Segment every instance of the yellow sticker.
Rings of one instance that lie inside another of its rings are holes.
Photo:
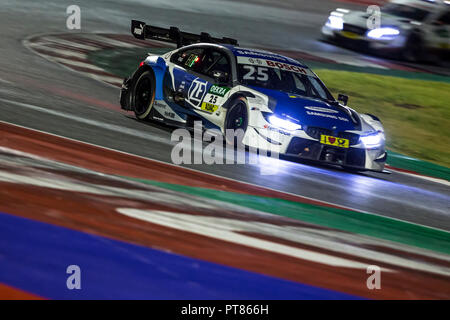
[[[215,112],[218,108],[219,106],[209,103],[205,102],[203,102],[201,106],[201,110],[203,110],[211,113]]]
[[[361,37],[361,36],[355,33],[347,31],[341,31],[341,36],[351,39],[360,39]]]
[[[344,148],[349,148],[349,140],[347,139],[336,137],[325,135],[321,135],[320,142],[320,143]]]

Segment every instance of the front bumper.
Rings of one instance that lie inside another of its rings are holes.
[[[358,148],[354,147],[344,148],[336,147],[322,144],[318,141],[296,137],[294,137],[290,142],[286,151],[285,155],[295,156],[304,159],[325,163],[363,170],[383,171],[387,156],[387,154],[382,147],[372,149]]]
[[[252,148],[272,151],[280,154],[318,162],[325,163],[362,170],[383,171],[387,155],[385,151],[384,144],[378,147],[372,148],[365,148],[362,144],[352,145],[348,148],[343,148],[321,144],[319,140],[311,138],[303,131],[299,131],[293,135],[285,133],[272,134],[268,129],[249,127],[247,130],[243,140],[244,144]]]

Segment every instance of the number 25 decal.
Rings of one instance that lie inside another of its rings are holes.
[[[260,67],[256,67],[249,65],[244,65],[243,68],[248,71],[247,72],[243,77],[244,80],[250,80],[267,81],[269,77],[268,76],[268,68]]]
[[[210,96],[210,100],[209,103],[215,104],[217,101],[217,96]]]

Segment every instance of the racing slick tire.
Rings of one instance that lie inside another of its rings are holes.
[[[224,130],[225,128],[225,139],[227,143],[235,146],[239,146],[242,142],[244,136],[247,129],[248,123],[248,113],[247,100],[243,97],[237,97],[233,102],[228,110],[225,121]],[[227,134],[227,130],[233,130],[233,137],[231,140],[229,134]],[[238,130],[243,130],[240,132],[235,132]]]
[[[132,100],[133,110],[137,119],[142,120],[147,120],[154,103],[155,97],[155,78],[152,70],[146,70],[140,74],[137,78],[133,87],[132,96]]]

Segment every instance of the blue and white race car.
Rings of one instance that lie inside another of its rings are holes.
[[[182,32],[175,28],[165,29],[147,25],[143,22],[133,20],[131,30],[136,38],[157,40],[178,43],[178,48],[161,56],[149,55],[132,76],[124,80],[121,93],[121,105],[123,109],[133,111],[139,120],[150,119],[177,126],[192,128],[194,121],[201,121],[204,128],[217,128],[225,135],[227,130],[240,130],[244,133],[237,142],[249,147],[268,150],[301,158],[339,165],[350,170],[364,170],[383,171],[386,159],[384,128],[379,119],[373,115],[361,114],[346,106],[348,98],[342,94],[337,101],[315,73],[302,63],[288,57],[266,51],[238,47],[236,40],[228,38],[216,39],[205,33],[198,35]]]

